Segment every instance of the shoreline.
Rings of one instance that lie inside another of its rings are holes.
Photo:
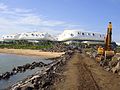
[[[52,90],[53,85],[52,87],[52,85],[56,82],[54,81],[58,80],[56,81],[61,80],[60,75],[63,75],[60,73],[64,70],[61,69],[65,66],[63,65],[66,65],[68,60],[70,59],[74,52],[72,51],[66,51],[66,55],[65,53],[62,57],[60,57],[56,60],[54,61],[50,64],[49,64],[39,71],[38,71],[35,73],[22,80],[19,81],[5,89],[10,90],[14,90],[23,89],[27,89],[25,90],[32,89],[30,90],[34,89],[39,90],[37,89],[41,90],[48,89]]]
[[[65,53],[63,52],[46,52],[38,50],[22,49],[0,49],[0,53],[13,54],[19,55],[32,56],[39,56],[43,58],[55,58],[59,57],[63,54]]]

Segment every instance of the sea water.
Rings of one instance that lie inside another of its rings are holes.
[[[11,71],[13,68],[21,65],[26,65],[24,64],[30,63],[30,64],[35,61],[36,62],[40,62],[40,61],[47,64],[53,61],[49,60],[46,60],[43,58],[36,56],[28,56],[20,55],[10,54],[6,54],[0,53],[0,74],[3,73],[8,72],[6,71]],[[28,77],[30,75],[31,75],[37,71],[41,69],[40,68],[36,68],[32,70],[25,70],[27,71],[23,73],[19,73],[10,77],[8,80],[0,80],[0,90],[3,90],[13,84],[16,83],[16,82]]]

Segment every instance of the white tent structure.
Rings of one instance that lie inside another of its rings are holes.
[[[89,41],[100,42],[98,41],[102,42],[100,41],[104,42],[105,35],[103,34],[92,32],[86,32],[78,30],[65,30],[64,32],[59,35],[55,36],[57,35],[51,35],[47,33],[37,32],[27,32],[18,34],[6,35],[5,35],[1,38],[5,41],[6,39],[7,41],[12,40],[27,40],[31,42],[37,42],[41,40],[46,40],[55,41],[59,41],[71,43],[74,41]]]
[[[4,35],[3,38],[5,40],[49,40],[54,41],[55,40],[51,35],[47,33],[35,32],[27,32],[18,34],[10,35]]]
[[[90,41],[104,41],[105,35],[103,34],[91,32],[86,32],[78,30],[65,30],[63,33],[58,36],[58,41],[66,41],[77,40]]]
[[[16,35],[16,37],[15,38],[19,40],[23,40],[21,39],[26,40],[54,40],[54,39],[51,35],[47,33],[35,32],[26,32],[28,33],[23,33]]]
[[[4,40],[15,40],[15,36],[18,34],[11,34],[9,35],[3,35],[2,38]]]
[[[4,41],[4,40],[0,38],[0,42]]]

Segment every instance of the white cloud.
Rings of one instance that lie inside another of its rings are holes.
[[[14,8],[15,12],[20,13],[28,13],[32,11],[31,9],[27,9],[15,8],[15,10]]]
[[[30,29],[30,31],[37,26],[37,27],[39,26],[44,27],[46,26],[50,28],[52,26],[54,26],[62,24],[62,22],[61,21],[57,21],[45,20],[39,15],[33,13],[31,9],[27,9],[15,8],[10,8],[6,5],[2,3],[0,3],[0,33],[9,33],[20,32],[24,30],[25,31],[29,31]]]
[[[62,21],[53,21],[47,20],[49,21],[43,21],[42,24],[48,26],[54,26],[61,25],[65,25],[66,23]]]
[[[57,20],[50,20],[46,18],[45,18],[42,16],[37,14],[31,9],[11,8],[6,5],[2,3],[0,3],[0,33],[3,34],[17,33],[21,32],[25,31],[23,32],[30,31],[34,31],[34,30],[46,32],[52,33],[54,34],[59,33],[65,29],[65,28],[70,27],[74,27],[77,25],[70,24],[66,22]]]
[[[24,17],[19,18],[17,22],[19,23],[17,24],[28,25],[39,25],[41,21],[42,22],[41,18],[40,20],[40,17],[33,15],[29,15]]]
[[[0,3],[0,11],[4,11],[7,10],[8,7],[6,7],[8,6],[2,3]]]

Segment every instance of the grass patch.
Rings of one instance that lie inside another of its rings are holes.
[[[25,44],[26,43],[22,44],[18,43],[20,44],[0,44],[0,48],[4,48],[13,49],[36,49],[34,50],[43,49],[52,48],[53,44],[51,43],[46,43],[42,44],[44,43],[35,44],[31,43],[33,44],[27,44],[29,43]]]

